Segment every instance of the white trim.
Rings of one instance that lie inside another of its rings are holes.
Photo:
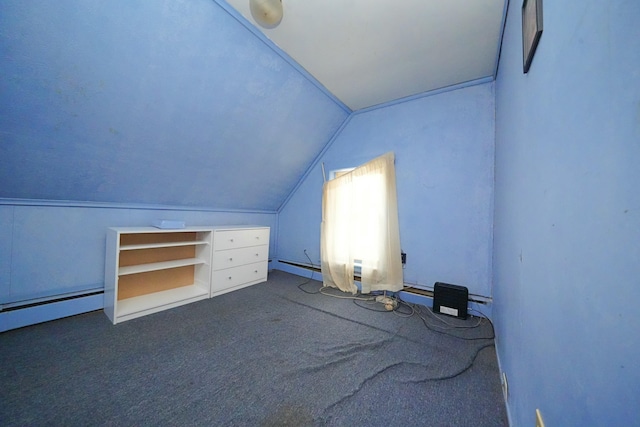
[[[352,116],[400,104],[413,101],[415,100],[461,89],[493,82],[495,80],[493,76],[488,76],[461,83],[416,94],[368,107],[354,111],[351,115]]]
[[[226,209],[203,207],[195,207],[183,206],[123,203],[82,201],[66,200],[50,200],[7,198],[0,198],[0,205],[19,206],[65,207],[95,208],[112,209],[160,210],[187,211],[222,212],[225,213],[246,213],[269,214],[276,214],[277,210],[239,209]]]
[[[44,322],[102,309],[104,304],[104,294],[99,294],[76,298],[68,300],[33,306],[4,312],[0,312],[0,332],[2,332]],[[106,317],[103,320],[108,321]]]
[[[76,291],[59,294],[50,295],[14,301],[4,303],[0,303],[0,312],[12,308],[16,309],[22,306],[47,303],[48,301],[52,301],[77,297],[84,295],[94,294],[98,292],[104,292],[104,287],[102,283],[100,285],[94,284],[95,288],[89,288]]]

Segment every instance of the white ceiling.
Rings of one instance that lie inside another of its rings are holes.
[[[256,24],[251,15],[248,0],[226,0],[229,4],[312,75],[334,95],[354,111],[409,96],[466,82],[494,76],[497,60],[506,0],[407,0],[393,1],[371,0],[283,0],[284,17],[278,28],[266,29]]]

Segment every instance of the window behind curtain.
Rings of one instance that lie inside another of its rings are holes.
[[[383,290],[396,291],[402,289],[402,267],[401,263],[394,161],[394,153],[388,153],[326,183],[323,189],[323,220],[321,229],[322,271],[325,286],[336,287],[346,292],[357,293],[353,278],[354,264],[360,260],[362,292],[366,293],[375,290]]]

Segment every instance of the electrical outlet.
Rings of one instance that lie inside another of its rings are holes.
[[[545,425],[542,418],[541,413],[539,409],[536,409],[536,427],[545,427]]]

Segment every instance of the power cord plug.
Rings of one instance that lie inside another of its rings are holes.
[[[389,311],[396,309],[398,304],[396,300],[392,298],[382,295],[378,295],[380,296],[376,296],[375,301],[383,304],[386,310]]]

